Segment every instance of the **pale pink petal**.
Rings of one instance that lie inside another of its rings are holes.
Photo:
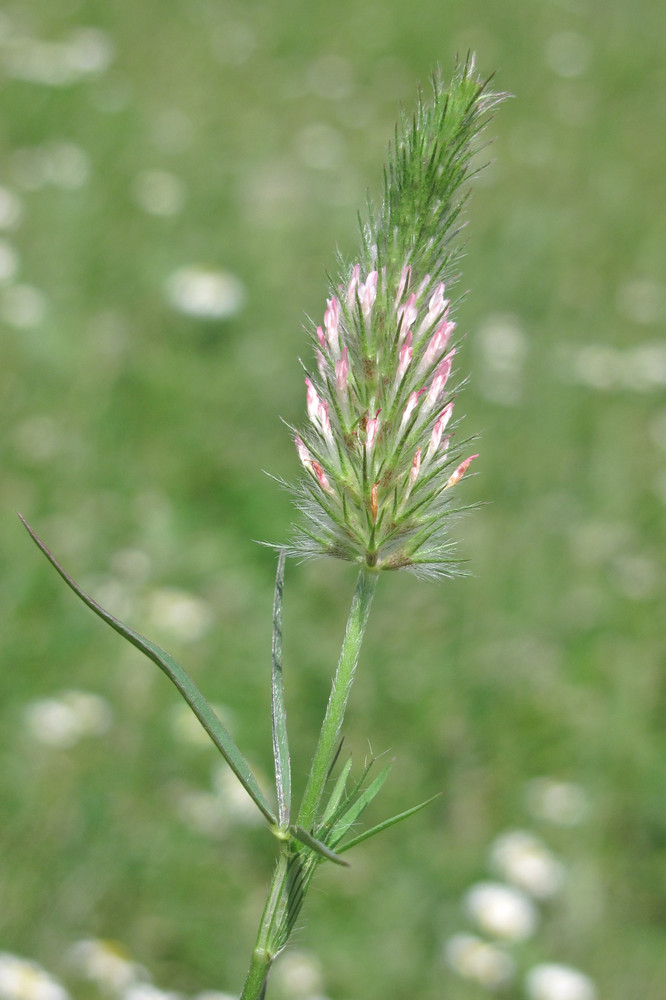
[[[424,387],[423,389],[411,393],[409,397],[402,416],[400,427],[401,432],[406,427],[418,403],[420,396],[426,391]]]
[[[440,398],[450,375],[453,357],[456,349],[452,349],[442,361],[436,371],[429,389],[425,408],[430,409],[436,405]]]
[[[300,461],[305,468],[309,468],[312,462],[310,454],[304,443],[300,437],[297,434],[294,439]]]
[[[430,275],[427,273],[419,285],[416,294],[416,298],[419,299],[422,295],[430,282]]]
[[[333,297],[327,300],[327,308],[324,315],[324,324],[326,340],[335,358],[339,356],[339,303],[337,297]]]
[[[398,287],[395,298],[395,306],[397,308],[402,299],[404,293],[409,287],[411,276],[411,265],[406,265],[402,268]]]
[[[443,312],[448,305],[448,301],[444,300],[445,284],[443,282],[439,283],[429,301],[428,315],[431,315],[435,318]]]
[[[421,449],[418,448],[413,458],[412,466],[410,470],[409,479],[409,490],[411,490],[418,477],[421,465]]]
[[[458,483],[467,470],[470,464],[479,455],[475,454],[465,459],[456,469],[447,481],[444,488],[447,489]]]
[[[332,442],[332,434],[328,409],[328,404],[324,401],[320,399],[319,401],[318,414],[319,425],[323,434],[330,443]]]
[[[307,388],[306,401],[307,409],[309,418],[314,424],[318,424],[319,405],[320,401],[317,393],[312,383],[309,378],[305,378],[306,390]]]
[[[398,381],[401,381],[412,359],[413,352],[412,343],[412,332],[408,331],[403,344],[399,352],[399,363],[397,373]]]
[[[430,459],[436,452],[439,448],[443,433],[451,417],[453,410],[453,404],[451,401],[442,411],[439,416],[433,427],[426,458]],[[448,446],[448,437],[446,444]]]
[[[401,333],[401,337],[405,336],[408,329],[412,327],[416,320],[418,313],[416,305],[416,297],[413,292],[409,297],[407,301],[398,307],[397,312],[398,323]]]
[[[338,361],[335,362],[336,385],[338,392],[343,393],[346,391],[349,371],[348,350],[346,346],[342,352],[341,356]]]
[[[376,270],[369,273],[365,283],[359,284],[358,289],[359,298],[363,315],[367,319],[371,312],[376,298],[377,290],[377,281],[378,275]]]
[[[425,351],[421,365],[421,369],[430,369],[447,347],[452,333],[456,324],[445,319],[437,329],[431,338]]]
[[[366,447],[369,451],[373,448],[378,430],[379,424],[378,416],[380,411],[377,411],[376,417],[367,420],[366,437]]]
[[[333,491],[322,467],[320,463],[315,460],[312,460],[312,468],[320,485],[325,492],[332,494]]]
[[[445,320],[448,316],[449,301],[443,298],[444,290],[444,284],[440,283],[434,293],[430,298],[428,311],[418,326],[417,335],[421,336],[431,329],[433,325],[443,317]]]
[[[353,308],[356,299],[356,295],[359,283],[360,265],[356,264],[353,269],[351,278],[348,285],[346,296],[346,302],[349,309]]]

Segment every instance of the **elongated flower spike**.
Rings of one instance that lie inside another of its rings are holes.
[[[405,568],[423,576],[452,576],[458,568],[450,553],[448,521],[452,513],[451,495],[475,456],[465,458],[454,444],[453,399],[461,384],[453,384],[458,345],[451,343],[456,327],[450,290],[456,279],[460,253],[455,243],[466,182],[473,172],[471,160],[490,113],[504,96],[489,92],[470,59],[457,67],[452,82],[446,87],[438,74],[433,79],[433,99],[428,105],[420,95],[413,120],[402,119],[386,172],[383,203],[361,228],[362,251],[332,285],[321,326],[312,328],[320,375],[306,378],[308,423],[294,438],[306,476],[294,489],[302,522],[296,526],[290,553],[299,556],[333,555],[376,570]]]

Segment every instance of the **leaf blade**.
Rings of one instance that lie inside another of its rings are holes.
[[[288,740],[282,664],[282,605],[286,552],[282,548],[279,555],[274,597],[273,614],[272,673],[272,732],[279,825],[283,829],[289,828],[291,805],[291,767]]]
[[[337,849],[337,853],[341,854],[360,843],[372,837],[420,811],[438,798],[443,793],[438,793],[419,804],[378,824],[371,828],[361,833]]]
[[[357,796],[333,827],[327,840],[335,848],[365,809],[376,796],[387,778],[391,767],[390,762],[371,783],[366,789]]]
[[[64,581],[83,603],[108,625],[156,664],[169,678],[185,700],[240,782],[268,821],[275,825],[276,819],[247,762],[213,709],[187,672],[168,652],[116,618],[82,590],[37,535],[20,513],[19,518],[35,543]]]
[[[326,806],[322,819],[321,825],[324,827],[329,823],[336,812],[341,801],[344,793],[346,782],[352,766],[352,758],[350,756],[341,771],[337,779]]]
[[[293,838],[297,840],[324,858],[342,866],[349,867],[349,863],[343,859],[334,851],[303,828],[297,825],[293,825],[288,829]]]

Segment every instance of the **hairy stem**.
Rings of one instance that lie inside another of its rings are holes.
[[[329,774],[338,748],[345,712],[351,689],[362,643],[379,574],[364,568],[360,572],[353,598],[342,648],[327,707],[297,823],[307,830],[311,830],[317,818],[317,813]]]
[[[273,961],[279,951],[279,946],[274,940],[284,905],[284,899],[286,891],[289,862],[288,850],[285,844],[281,849],[277,865],[273,877],[258,932],[257,938],[250,965],[240,1000],[264,1000],[268,975]]]
[[[352,602],[340,656],[298,820],[298,826],[310,831],[315,823],[327,780],[337,752],[341,730],[376,585],[378,574],[364,568],[360,572]],[[264,1000],[269,971],[274,960],[285,945],[300,910],[317,858],[312,852],[294,847],[294,840],[283,842],[259,928],[255,946],[240,1000]]]

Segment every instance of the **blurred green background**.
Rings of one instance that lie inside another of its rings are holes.
[[[604,1000],[663,1000],[666,975],[666,672],[664,635],[666,462],[665,7],[643,0],[341,2],[170,0],[33,0],[0,7],[0,411],[1,415],[0,950],[24,956],[67,978],[67,950],[80,938],[115,939],[149,970],[157,987],[183,993],[240,989],[272,865],[273,843],[218,768],[214,751],[196,741],[165,678],[80,606],[32,546],[13,513],[19,508],[89,590],[185,662],[259,772],[270,779],[269,684],[273,555],[254,540],[285,540],[292,516],[288,496],[263,473],[294,478],[298,460],[284,424],[303,419],[304,313],[320,320],[336,246],[351,257],[366,189],[376,193],[395,119],[438,61],[449,76],[457,53],[475,49],[480,70],[513,95],[493,121],[492,165],[479,179],[471,201],[462,287],[471,291],[456,316],[464,341],[466,432],[481,434],[476,474],[459,488],[465,500],[484,504],[455,527],[473,576],[437,587],[401,575],[381,580],[346,729],[359,766],[369,745],[396,757],[391,778],[368,818],[372,822],[442,789],[438,804],[354,853],[351,871],[321,870],[294,941],[312,976],[276,976],[273,997],[343,1000],[475,1000],[487,991],[446,965],[445,940],[474,927],[461,902],[471,884],[489,878],[488,848],[501,831],[523,827],[540,836],[565,866],[563,890],[541,906],[538,930],[510,948],[517,974],[501,995],[523,998],[522,974],[537,961],[563,962],[591,976]],[[355,581],[350,566],[288,566],[285,611],[285,664],[296,784],[302,787]],[[585,807],[568,817],[531,794],[545,787],[573,790]],[[69,983],[75,997],[91,987]]]

